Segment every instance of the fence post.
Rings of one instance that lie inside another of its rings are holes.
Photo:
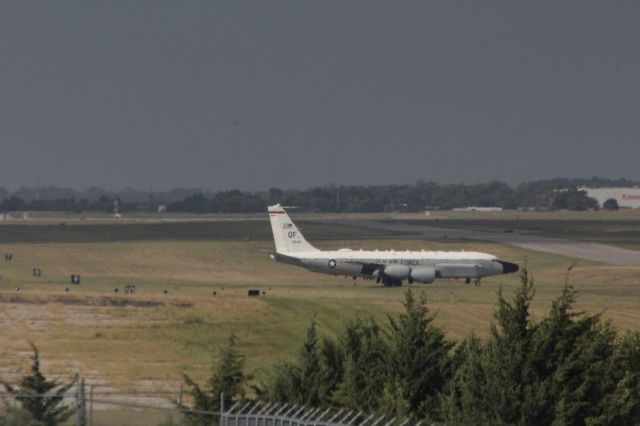
[[[90,412],[89,423],[90,426],[93,426],[93,385],[90,385],[90,401],[89,408]]]
[[[85,407],[84,381],[85,379],[80,379],[76,392],[76,426],[86,426]]]
[[[220,426],[224,426],[224,393],[221,393],[220,396]]]
[[[180,387],[178,405],[180,409],[184,408],[183,404],[184,386],[184,382]],[[178,420],[180,424],[184,423],[182,422],[186,416],[180,411],[177,416],[178,416]]]

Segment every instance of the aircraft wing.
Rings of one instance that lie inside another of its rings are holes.
[[[377,270],[383,270],[386,265],[368,262],[357,259],[343,259],[339,261],[342,263],[349,263],[359,265],[362,267],[362,273],[366,275],[372,275]]]
[[[282,254],[277,252],[271,254],[270,257],[274,260],[284,263],[295,265],[300,265],[303,263],[302,262],[299,258]]]

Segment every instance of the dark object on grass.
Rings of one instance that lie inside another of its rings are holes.
[[[39,268],[33,268],[32,273],[33,276],[36,277],[40,277],[41,275],[41,269]]]
[[[74,274],[70,276],[70,280],[71,284],[76,284],[74,285],[80,284],[81,280],[80,279],[80,275]]]
[[[248,296],[260,296],[260,290],[248,290]]]

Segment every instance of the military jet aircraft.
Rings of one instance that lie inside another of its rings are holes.
[[[404,279],[411,283],[431,283],[440,278],[463,278],[467,284],[473,281],[477,287],[483,277],[499,274],[516,273],[519,268],[517,264],[502,261],[490,254],[478,252],[454,251],[427,251],[361,250],[341,249],[333,251],[321,251],[312,246],[304,237],[280,204],[267,207],[277,252],[271,255],[274,260],[302,267],[314,272],[371,279],[386,286],[401,286]]]

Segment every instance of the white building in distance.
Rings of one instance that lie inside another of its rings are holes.
[[[609,187],[595,188],[582,187],[578,189],[586,192],[588,197],[596,199],[601,207],[606,200],[611,199],[615,199],[617,202],[619,207],[624,208],[640,208],[640,187],[624,188]]]
[[[457,208],[453,208],[452,211],[457,212],[498,212],[504,210],[500,207],[486,207],[472,206],[468,206],[470,207]]]

